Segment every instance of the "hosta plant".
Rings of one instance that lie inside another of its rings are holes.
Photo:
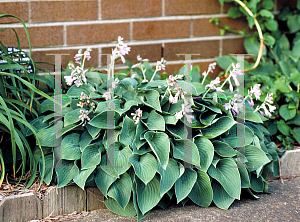
[[[164,208],[173,201],[184,204],[190,200],[202,207],[208,207],[214,202],[219,208],[226,209],[237,199],[239,200],[242,192],[247,192],[256,198],[255,193],[267,192],[268,186],[265,179],[270,171],[278,176],[278,158],[275,144],[270,141],[268,130],[261,125],[265,119],[260,112],[268,114],[274,110],[272,104],[272,95],[268,94],[265,102],[256,105],[254,110],[254,103],[261,95],[259,85],[253,86],[245,98],[240,96],[233,90],[233,84],[239,85],[238,76],[243,74],[236,63],[228,78],[222,81],[218,78],[203,86],[209,72],[213,71],[215,64],[211,64],[202,77],[195,71],[197,81],[186,81],[189,77],[182,74],[171,75],[164,79],[158,73],[165,68],[165,60],[158,61],[155,69],[151,67],[147,61],[138,56],[138,64],[134,65],[130,64],[131,76],[118,79],[110,79],[116,58],[120,58],[125,62],[124,56],[131,50],[119,37],[118,45],[112,52],[107,75],[85,69],[84,64],[85,60],[90,58],[90,50],[81,51],[75,56],[76,64],[70,63],[64,78],[70,87],[62,99],[62,120],[53,120],[53,102],[46,100],[42,105],[44,115],[40,117],[39,122],[48,126],[37,133],[42,144],[47,166],[44,179],[46,183],[54,182],[59,187],[76,184],[83,189],[87,186],[96,185],[105,197],[104,203],[111,211],[124,216],[137,216],[138,220],[142,219],[156,206]],[[235,120],[235,114],[242,112],[245,103],[245,124],[239,123]],[[62,127],[62,136],[56,139],[54,130],[56,125]],[[241,127],[246,136],[238,138],[237,145],[237,128]],[[39,152],[37,148],[35,154],[38,159]],[[230,86],[228,91],[224,86]]]

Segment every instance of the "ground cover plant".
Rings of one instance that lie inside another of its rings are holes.
[[[19,38],[15,30],[12,29],[15,33],[17,48],[7,47],[0,41],[0,130],[1,142],[0,155],[0,172],[1,170],[0,188],[5,178],[7,182],[16,184],[23,183],[27,183],[27,188],[32,185],[36,177],[37,171],[37,161],[34,157],[33,153],[33,149],[36,143],[41,153],[41,162],[44,161],[42,150],[39,142],[36,136],[37,130],[37,126],[34,119],[38,118],[41,106],[40,102],[37,98],[37,95],[47,98],[54,101],[47,93],[51,93],[51,91],[45,91],[45,87],[41,92],[39,85],[41,82],[49,86],[53,85],[53,77],[49,75],[45,77],[37,75],[36,65],[31,57],[31,44],[27,29],[24,22],[18,17],[11,15],[1,14],[0,19],[13,17],[18,19],[22,24],[26,33],[29,43],[29,53],[24,52],[20,45]],[[12,28],[5,28],[0,30],[5,33],[6,30]],[[41,179],[45,175],[42,172]]]
[[[268,114],[274,112],[273,99],[271,94],[267,94],[263,102],[258,101],[262,95],[258,84],[254,85],[245,97],[240,96],[233,88],[239,85],[238,79],[243,73],[239,68],[239,64],[233,64],[228,77],[220,81],[220,77],[207,83],[207,75],[214,70],[216,63],[211,64],[206,72],[201,74],[194,68],[192,77],[183,73],[168,76],[158,74],[167,65],[165,60],[158,61],[154,70],[146,60],[138,56],[138,63],[133,65],[128,61],[130,77],[127,77],[126,71],[117,73],[118,78],[112,78],[115,60],[120,58],[125,63],[124,56],[131,51],[119,36],[117,46],[113,49],[107,75],[84,67],[85,61],[90,59],[90,48],[85,51],[80,50],[75,56],[75,64],[71,62],[66,70],[64,78],[69,88],[62,96],[62,119],[54,119],[54,105],[52,100],[45,100],[41,105],[40,123],[46,125],[36,133],[45,155],[46,169],[40,159],[40,171],[45,174],[43,179],[47,184],[54,183],[59,187],[76,184],[83,189],[88,186],[97,186],[105,197],[104,203],[111,211],[124,216],[137,216],[138,221],[142,219],[156,206],[164,208],[172,201],[184,204],[190,200],[202,207],[208,207],[213,203],[220,208],[226,209],[245,192],[257,199],[256,193],[267,192],[268,188],[266,177],[271,171],[275,176],[279,175],[277,148],[270,138],[269,132],[262,124],[266,119],[261,113]],[[241,112],[245,103],[245,124],[239,123],[235,120],[235,115]],[[245,141],[236,143],[238,126],[243,127],[245,134]],[[37,146],[33,152],[37,159],[41,153]],[[58,126],[62,129],[60,136],[54,129]]]
[[[246,63],[246,69],[249,70],[245,76],[246,80],[246,88],[250,88],[253,83],[260,84],[262,92],[268,92],[273,93],[276,109],[274,114],[265,124],[272,136],[272,140],[279,144],[280,148],[287,149],[291,149],[300,144],[300,112],[299,108],[300,92],[300,34],[299,36],[300,24],[299,20],[300,14],[300,2],[299,0],[295,9],[287,7],[281,10],[279,14],[275,16],[272,12],[274,5],[274,1],[270,0],[255,0],[240,2],[242,1],[229,0],[228,2],[236,2],[237,4],[229,9],[228,15],[233,18],[237,18],[242,16],[246,16],[250,28],[254,27],[254,23],[258,31],[252,33],[245,38],[244,45],[247,53],[254,55],[257,58],[255,63]],[[217,58],[218,65],[226,71],[234,59],[233,57],[227,56]],[[221,35],[228,31],[233,31],[240,34],[245,35],[245,30],[231,30],[229,26],[220,26],[218,19],[213,19],[212,22],[221,27]],[[260,101],[264,101],[264,96],[262,96]],[[225,2],[220,0],[221,3]]]

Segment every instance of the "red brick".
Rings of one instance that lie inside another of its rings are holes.
[[[160,16],[162,15],[162,9],[161,0],[147,0],[149,1],[141,0],[102,0],[101,3],[101,18],[104,19],[125,18],[145,17]]]
[[[31,17],[31,21],[35,22],[48,21],[66,21],[87,20],[91,20],[98,19],[98,0],[89,0],[87,1],[77,0],[75,1],[31,1],[30,4]]]
[[[176,21],[173,20],[169,21],[158,21],[138,22],[134,22],[133,25],[133,40],[152,39],[176,38],[189,37],[190,35],[190,21],[188,20],[178,20]]]
[[[188,42],[170,43],[166,43],[165,46],[164,53],[164,57],[167,61],[170,60],[184,60],[184,56],[180,55],[180,56],[175,55],[178,54],[189,54],[193,53],[194,54],[199,54],[200,52],[200,56],[192,56],[192,58],[213,58],[219,55],[219,40],[212,40],[210,41],[198,41]]]
[[[4,3],[0,3],[0,10],[1,14],[8,14],[16,16],[20,18],[25,22],[29,21],[28,20],[28,3],[26,2],[8,2]],[[15,18],[10,17],[8,18],[2,18],[0,19],[0,23],[17,23],[21,22],[19,20]]]
[[[222,12],[225,13],[227,13],[230,8],[233,7],[237,6],[239,4],[232,2],[224,2],[224,4],[222,8]]]
[[[179,72],[178,71],[184,66],[184,62],[183,64],[174,64],[166,65],[166,70],[165,70],[169,75],[174,74],[175,71]],[[200,74],[205,71],[207,70],[209,64],[213,62],[198,62],[196,63],[192,63],[192,65],[193,67],[198,65],[200,69]],[[211,78],[215,78],[222,70],[218,67],[220,66],[216,66],[216,68],[213,73],[210,73],[209,76]]]
[[[131,50],[128,55],[124,56],[126,60],[127,60],[134,64],[139,62],[137,60],[137,55],[139,55],[144,59],[148,58],[150,62],[154,62],[156,61],[161,60],[161,51],[162,45],[160,44],[153,44],[149,45],[139,45],[133,46],[127,45],[131,47]],[[102,48],[102,54],[107,54],[111,53],[112,46],[108,48]],[[106,65],[107,63],[107,61],[106,56],[102,56],[101,62],[103,63],[100,65]],[[122,64],[121,60],[119,58],[116,62],[116,64]]]
[[[242,38],[238,38],[240,39],[224,39],[223,42],[222,46],[223,50],[222,53],[223,55],[236,54],[245,54],[246,52],[243,45],[244,39]]]
[[[220,31],[220,28],[215,25],[214,24],[209,22],[209,19],[195,19],[193,22],[193,35],[196,36],[204,36],[215,35],[219,35]],[[226,17],[224,18],[220,18],[219,20],[219,24],[223,27],[227,26],[226,25],[230,26],[232,30],[237,30],[246,29],[247,32],[251,31],[249,27],[248,28],[248,23],[245,18],[231,19],[233,18]]]
[[[129,40],[129,23],[114,23],[110,24],[101,24],[81,25],[67,26],[67,44],[78,44],[95,43],[106,42],[117,41],[118,37],[118,36],[122,36],[124,39],[124,41]]]
[[[168,15],[183,15],[204,14],[209,14],[220,13],[221,6],[218,0],[169,0],[165,0],[165,14]]]
[[[78,50],[74,49],[70,49],[72,50],[51,50],[37,51],[33,51],[32,53],[32,57],[35,62],[45,62],[54,64],[55,62],[55,56],[53,55],[46,55],[49,54],[71,54],[69,55],[62,55],[62,68],[66,68],[70,60],[71,61],[75,63],[74,57],[78,52]],[[97,67],[98,65],[98,49],[92,49],[91,56],[92,57],[88,62],[86,59],[85,66],[86,68],[91,67]],[[49,70],[54,71],[54,65],[40,64],[45,67]]]
[[[39,47],[50,46],[63,45],[63,27],[61,26],[47,26],[43,27],[29,27],[28,30],[31,42],[32,47]],[[4,31],[0,32],[0,38],[4,45],[7,46],[12,46],[17,47],[17,42],[14,31],[10,29]],[[29,46],[27,36],[24,29],[22,28],[15,28],[16,31],[18,35],[20,42],[22,48],[27,47]]]

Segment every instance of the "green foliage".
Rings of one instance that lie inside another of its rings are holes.
[[[7,48],[1,40],[0,43],[0,118],[1,144],[0,154],[1,170],[0,187],[5,177],[5,173],[10,183],[18,183],[23,182],[27,183],[27,188],[31,186],[36,177],[38,165],[40,170],[40,176],[44,181],[49,182],[52,178],[53,170],[45,169],[45,165],[53,165],[53,154],[47,154],[41,147],[41,142],[38,137],[37,132],[39,130],[48,127],[48,123],[41,123],[39,116],[41,108],[41,102],[35,97],[38,95],[48,98],[53,104],[54,100],[48,95],[53,93],[52,87],[55,79],[46,73],[44,77],[37,75],[37,68],[35,63],[31,57],[31,43],[27,28],[22,20],[16,16],[5,14],[1,14],[0,19],[12,17],[18,19],[22,25],[29,43],[29,54],[25,53],[21,47],[19,37],[13,28],[0,29],[4,36],[8,29],[14,30],[15,36],[15,47]],[[45,88],[40,86],[40,82],[49,85]],[[28,172],[28,176],[24,177],[26,172]],[[38,156],[34,155],[38,150]]]
[[[191,106],[193,119],[189,122],[187,113],[178,119],[178,112],[182,112],[182,107],[184,95],[175,103],[170,102],[171,93],[176,93],[175,87],[171,87],[169,81],[157,75],[155,81],[143,82],[143,74],[135,70],[135,78],[125,77],[116,86],[113,99],[109,100],[104,99],[104,94],[107,90],[108,80],[101,76],[102,81],[96,81],[95,89],[92,83],[96,76],[86,76],[87,82],[79,87],[71,86],[66,94],[65,106],[68,110],[63,118],[62,128],[61,161],[53,162],[53,156],[47,155],[47,161],[56,163],[54,172],[47,171],[45,177],[48,183],[50,177],[60,187],[75,183],[83,189],[93,180],[105,197],[104,201],[108,209],[120,215],[127,216],[138,216],[138,220],[143,219],[156,205],[164,208],[172,201],[184,204],[189,200],[202,207],[209,207],[213,201],[221,209],[227,209],[235,199],[239,199],[242,192],[247,189],[253,192],[265,192],[265,179],[269,172],[273,171],[274,175],[278,175],[278,158],[274,144],[270,142],[269,131],[260,124],[266,119],[249,107],[246,109],[247,124],[245,128],[246,146],[244,152],[237,149],[244,145],[236,144],[237,126],[231,111],[224,108],[226,101],[222,96],[213,98],[216,92],[209,92],[201,82],[199,66],[192,70],[195,81],[190,84],[177,80],[182,89],[192,93]],[[40,120],[48,126],[41,126],[38,134],[44,146],[54,148],[59,145],[55,144],[54,121],[46,116],[51,114],[51,110],[46,109],[44,119]],[[70,96],[81,95],[83,91],[90,100],[78,110],[77,101],[84,101],[77,98],[70,99]],[[238,152],[246,160],[242,163],[244,168],[240,169],[236,162]],[[79,117],[84,111],[88,111],[89,120]],[[146,73],[149,79],[154,74],[155,70],[148,69]],[[250,178],[259,178],[260,183],[253,182]],[[113,125],[108,122],[110,117],[114,118]],[[115,111],[109,110],[112,103]],[[95,107],[88,105],[94,103]],[[145,62],[145,67],[150,65]],[[271,148],[266,147],[273,144]],[[224,92],[223,97],[228,93]]]
[[[292,9],[287,7],[281,10],[279,14],[275,17],[272,12],[274,5],[274,0],[266,0],[262,1],[252,1],[244,2],[252,12],[257,19],[264,36],[264,48],[262,54],[262,59],[259,65],[256,69],[250,71],[245,75],[246,87],[248,90],[254,83],[261,84],[262,93],[272,92],[275,100],[274,104],[276,107],[275,115],[270,120],[265,122],[265,126],[269,129],[273,140],[281,144],[281,148],[288,149],[292,149],[295,145],[299,144],[298,129],[300,122],[299,123],[300,79],[300,36],[298,32],[300,29],[300,15],[299,0],[296,9]],[[257,32],[252,32],[250,37],[245,38],[244,45],[246,52],[257,57],[260,47]],[[229,56],[217,57],[218,65],[225,70],[229,67],[232,62],[236,63],[235,59]],[[235,6],[228,10],[228,15],[234,18],[233,11],[239,9],[239,13],[247,16],[249,27],[253,26],[250,15],[241,7]],[[246,119],[250,121],[259,120],[253,113],[249,116],[246,115]],[[248,70],[254,65],[245,61],[245,69]],[[212,20],[216,25],[220,26],[216,20]],[[220,0],[220,4],[224,2]],[[229,2],[237,2],[233,0]],[[239,33],[237,30],[233,32]],[[264,97],[260,99],[263,101]]]

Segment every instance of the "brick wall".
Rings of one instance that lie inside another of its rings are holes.
[[[86,65],[101,69],[106,68],[106,57],[99,53],[111,53],[111,48],[115,46],[118,35],[124,37],[124,42],[133,48],[126,58],[135,64],[138,52],[144,58],[148,58],[153,64],[163,56],[168,62],[166,72],[172,73],[184,64],[184,57],[175,54],[190,53],[200,53],[200,56],[193,56],[194,64],[198,64],[203,72],[209,63],[214,61],[214,57],[234,53],[244,53],[243,40],[240,36],[229,34],[225,36],[219,36],[219,29],[209,22],[209,18],[220,18],[220,24],[229,24],[233,29],[237,29],[248,26],[244,19],[234,20],[227,17],[226,12],[231,4],[226,4],[222,8],[217,0],[94,0],[52,0],[48,1],[42,0],[18,0],[12,1],[0,0],[0,12],[20,16],[26,23],[30,36],[33,49],[32,57],[35,61],[54,62],[54,56],[46,56],[46,53],[67,53],[71,56],[63,56],[62,64],[65,68],[69,60],[73,60],[74,54],[81,48],[92,48],[92,58]],[[18,34],[23,48],[28,48],[28,42],[21,24],[15,19],[0,19],[0,28],[14,27]],[[17,46],[16,39],[12,30],[6,30],[0,33],[0,39],[7,46]],[[282,7],[283,0],[278,0],[278,8]]]

